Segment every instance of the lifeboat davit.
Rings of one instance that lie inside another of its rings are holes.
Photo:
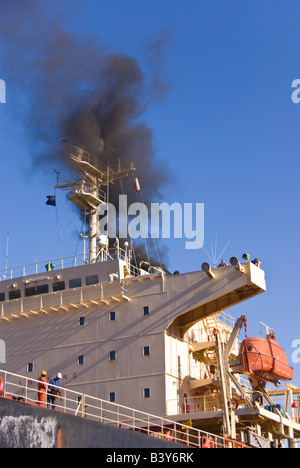
[[[284,351],[278,344],[273,333],[272,333],[265,338],[257,337],[251,338],[247,338],[241,343],[238,358],[243,368],[242,372],[250,378],[262,382],[272,382],[293,380],[294,374],[294,369],[290,366]]]

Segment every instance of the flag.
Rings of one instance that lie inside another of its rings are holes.
[[[48,201],[47,199],[46,204],[47,205],[52,206],[56,206],[56,197],[54,196],[47,196]]]
[[[135,191],[138,192],[140,191],[140,187],[139,182],[137,178],[135,178],[134,185]]]

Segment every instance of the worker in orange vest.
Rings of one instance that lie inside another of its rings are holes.
[[[40,406],[44,406],[46,398],[46,385],[47,381],[46,379],[47,373],[46,371],[42,371],[40,379],[38,383],[38,401],[39,401],[38,405]]]

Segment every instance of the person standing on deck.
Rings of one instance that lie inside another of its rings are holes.
[[[42,371],[40,379],[38,383],[38,405],[43,407],[45,403],[46,397],[46,393],[47,381],[46,379],[47,373],[46,371]]]
[[[57,396],[61,397],[61,393],[58,387],[61,387],[61,384],[60,379],[62,378],[62,374],[58,372],[55,378],[50,380],[49,385],[48,394],[47,396],[48,408],[52,407],[53,410],[55,410],[55,402]]]

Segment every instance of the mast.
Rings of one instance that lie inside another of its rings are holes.
[[[117,171],[112,170],[109,166],[106,167],[98,158],[92,154],[84,147],[74,143],[69,140],[63,139],[62,141],[69,143],[73,146],[73,150],[69,155],[69,160],[73,169],[80,174],[80,178],[72,182],[70,176],[67,184],[60,184],[57,176],[56,188],[69,190],[69,200],[73,202],[76,206],[85,211],[89,217],[89,230],[88,234],[89,244],[89,263],[93,263],[97,262],[100,250],[103,245],[99,246],[97,242],[97,231],[98,219],[97,210],[100,205],[108,202],[109,184],[117,180],[125,177],[135,170],[133,165],[128,169],[123,170],[119,167]],[[106,246],[108,246],[108,239]]]

